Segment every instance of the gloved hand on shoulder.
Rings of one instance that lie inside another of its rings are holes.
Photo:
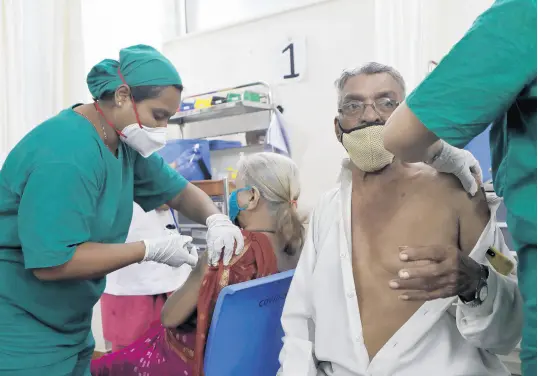
[[[208,228],[206,239],[207,239],[208,261],[210,264],[216,266],[222,254],[223,254],[223,261],[224,265],[228,265],[234,253],[234,246],[236,255],[240,254],[244,247],[244,239],[240,229],[232,223],[228,216],[223,214],[215,214],[208,217],[206,221],[206,224]]]
[[[479,188],[479,183],[482,187],[482,172],[479,163],[469,151],[457,148],[450,145],[444,141],[441,141],[442,145],[440,151],[429,164],[434,168],[440,172],[453,174],[459,179],[464,189],[473,196],[474,196]]]

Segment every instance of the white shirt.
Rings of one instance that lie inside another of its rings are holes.
[[[192,269],[189,265],[184,265],[178,268],[174,268],[167,265],[154,262],[145,262],[130,265],[107,275],[107,280],[105,293],[113,295],[155,295],[174,291],[184,283]],[[166,229],[166,225],[175,223],[170,211],[158,212],[154,210],[146,213],[139,205],[134,204],[132,221],[126,241],[127,243],[141,241],[141,240],[167,236],[169,230]]]
[[[289,376],[420,376],[424,375],[451,376],[511,375],[496,355],[509,353],[519,343],[522,324],[522,306],[515,275],[507,277],[497,274],[491,266],[488,281],[488,298],[480,306],[472,308],[465,305],[455,297],[426,302],[389,340],[370,362],[363,339],[361,320],[354,282],[351,259],[351,173],[345,161],[340,178],[340,187],[325,194],[313,212],[306,241],[285,304],[282,320],[285,335],[280,356],[281,368],[278,375]],[[482,264],[489,265],[484,253],[491,244],[516,263],[504,241],[501,231],[496,224],[496,203],[492,203],[491,218],[470,256]],[[379,317],[379,325],[383,325],[383,318]]]

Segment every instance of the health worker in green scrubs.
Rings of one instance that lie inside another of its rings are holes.
[[[96,103],[76,105],[63,111],[36,127],[21,140],[9,154],[0,173],[0,376],[90,376],[89,367],[94,345],[91,329],[92,310],[104,290],[106,274],[136,262],[153,261],[177,267],[185,263],[195,266],[198,254],[189,245],[189,238],[178,234],[124,245],[132,216],[133,200],[148,212],[166,203],[194,220],[208,226],[208,249],[212,253],[243,247],[243,239],[239,229],[224,215],[220,213],[208,196],[169,167],[155,152],[166,144],[166,124],[179,106],[182,87],[181,79],[172,64],[151,46],[138,45],[121,50],[119,61],[105,60],[95,66],[88,75],[87,83]]]
[[[537,122],[536,117],[537,83],[537,0],[497,0],[490,8],[477,18],[472,27],[441,62],[394,113],[387,123],[384,136],[385,147],[399,158],[409,162],[425,161],[442,172],[455,174],[470,193],[475,194],[477,187],[472,172],[478,172],[474,158],[466,151],[460,149],[481,133],[491,124],[490,139],[494,188],[497,194],[503,197],[507,210],[507,223],[515,244],[519,262],[518,273],[519,286],[524,302],[524,324],[521,347],[522,370],[524,375],[536,375],[537,275],[537,206]]]

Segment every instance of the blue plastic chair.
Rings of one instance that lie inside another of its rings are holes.
[[[278,356],[282,347],[283,332],[280,320],[285,300],[294,272],[294,270],[250,281],[225,287],[219,294],[212,320],[206,345],[204,369],[206,376],[275,376],[279,368]]]

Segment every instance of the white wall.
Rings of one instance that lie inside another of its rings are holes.
[[[408,80],[409,87],[414,87],[425,74],[428,60],[439,60],[464,33],[477,15],[491,4],[492,0],[349,0],[330,0],[319,4],[218,30],[193,34],[165,43],[163,51],[174,63],[182,76],[187,94],[194,94],[262,80],[274,85],[277,102],[285,108],[285,115],[288,120],[294,159],[300,168],[303,188],[301,203],[304,208],[315,204],[320,194],[333,186],[338,173],[340,160],[346,153],[334,137],[333,120],[336,113],[336,94],[332,84],[344,68],[356,66],[368,61],[377,60],[394,65]],[[279,53],[286,45],[287,38],[306,38],[306,70],[303,81],[284,85],[275,78],[275,65],[279,64]]]
[[[187,32],[194,32],[212,29],[266,15],[268,15],[310,4],[316,3],[325,0],[273,0],[267,1],[261,0],[185,0],[185,4],[187,20]]]

